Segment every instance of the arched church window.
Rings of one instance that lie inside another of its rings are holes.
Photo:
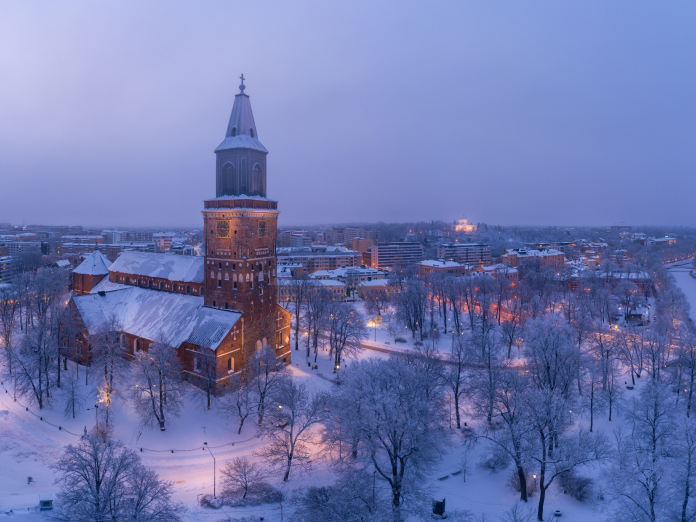
[[[237,131],[236,127],[233,127],[231,132],[231,136],[234,137],[236,136],[236,131]]]
[[[263,347],[261,340],[258,340],[256,343],[256,349],[257,353],[260,353],[262,349],[262,345]]]
[[[250,128],[250,135],[253,139],[254,135],[254,131],[253,128]]]
[[[230,373],[234,372],[234,358],[230,357],[227,362],[228,370],[229,374]]]
[[[225,276],[224,278],[227,282],[229,279],[229,273],[225,273]]]
[[[215,278],[214,271],[211,271],[210,274],[210,278],[213,279]]]
[[[252,175],[252,195],[260,195],[262,191],[262,177],[261,168],[259,164],[255,164],[253,168]]]

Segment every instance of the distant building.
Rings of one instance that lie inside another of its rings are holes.
[[[357,237],[352,239],[352,249],[362,254],[370,249],[374,243],[374,239],[368,238]]]
[[[503,263],[500,264],[490,265],[482,267],[483,272],[491,275],[494,277],[502,277],[509,280],[515,285],[518,281],[518,270]]]
[[[128,231],[108,230],[101,231],[106,243],[112,244],[116,244],[127,241],[128,235]]]
[[[346,293],[346,285],[340,281],[332,280],[315,280],[314,283],[325,289],[334,300],[344,300]],[[292,295],[292,289],[293,285],[303,284],[300,280],[294,279],[285,279],[277,278],[278,298],[280,302],[288,302]]]
[[[455,261],[449,261],[441,259],[435,260],[426,260],[422,261],[417,264],[419,271],[421,275],[438,274],[446,274],[459,276],[468,274],[473,267],[470,265],[464,265]]]
[[[461,219],[455,222],[455,232],[466,233],[471,233],[477,231],[477,225],[472,224],[466,219]]]
[[[156,233],[152,235],[153,240],[158,251],[166,251],[170,250],[173,240],[176,235],[175,233]]]
[[[298,248],[311,247],[312,240],[309,236],[304,234],[298,233],[294,233],[290,235],[290,248]]]
[[[344,283],[349,291],[356,289],[361,283],[371,281],[375,279],[386,279],[386,273],[371,267],[347,267],[338,269],[317,271],[311,274],[311,278],[322,280],[336,280]]]
[[[556,269],[562,266],[565,262],[565,258],[563,253],[554,249],[539,250],[525,249],[517,249],[507,250],[506,248],[506,253],[501,256],[501,261],[506,264],[512,267],[516,267],[520,265],[538,261],[540,266],[549,266]]]
[[[446,243],[438,246],[437,252],[438,258],[450,261],[455,261],[462,264],[469,265],[483,266],[491,264],[491,260],[490,245],[471,243]]]
[[[364,300],[374,293],[383,291],[387,293],[391,293],[394,289],[389,284],[389,280],[385,279],[377,279],[375,280],[363,282],[358,285],[358,296]]]
[[[320,246],[315,245],[308,248],[295,249],[289,248],[281,249],[277,249],[277,254],[278,262],[301,263],[304,274],[310,274],[319,270],[331,270],[344,267],[360,266],[361,257],[359,253],[344,247]]]
[[[7,249],[10,256],[18,255],[24,253],[49,253],[44,250],[46,250],[47,244],[39,241],[16,241],[12,242],[6,243]]]
[[[0,258],[0,284],[13,283],[16,273],[16,269],[13,257],[5,256]]]
[[[394,242],[390,243],[380,243],[374,244],[371,248],[371,261],[370,265],[374,268],[385,269],[391,269],[396,266],[405,266],[417,263],[423,259],[423,247],[420,243],[412,242]]]
[[[303,268],[301,263],[283,262],[279,262],[277,265],[277,277],[285,279],[298,279],[302,278],[303,274]]]

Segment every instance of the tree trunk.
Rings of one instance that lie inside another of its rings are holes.
[[[523,467],[518,465],[517,468],[518,476],[520,483],[520,500],[527,502],[528,500],[526,482],[526,478]]]

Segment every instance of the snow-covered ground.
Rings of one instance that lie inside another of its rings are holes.
[[[277,505],[216,510],[198,507],[199,496],[213,491],[213,462],[209,453],[203,450],[203,443],[207,441],[215,456],[218,473],[227,460],[239,456],[251,456],[265,441],[256,438],[254,424],[247,422],[240,436],[236,432],[236,419],[228,419],[219,410],[205,411],[193,397],[187,403],[181,416],[170,421],[165,432],[141,428],[128,400],[122,396],[115,399],[115,437],[138,452],[145,464],[155,469],[160,476],[175,483],[175,499],[187,508],[185,520],[211,522],[252,515],[271,521],[281,521],[281,508]],[[94,410],[83,411],[76,419],[65,419],[62,413],[62,401],[58,398],[51,407],[40,411],[26,399],[16,402],[12,401],[11,384],[5,381],[0,389],[0,478],[0,516],[11,508],[24,509],[24,520],[43,520],[45,515],[26,512],[26,504],[32,502],[30,495],[55,492],[54,473],[50,466],[59,457],[65,445],[77,442],[85,427],[90,430],[95,424]],[[510,470],[493,474],[476,466],[486,449],[484,441],[479,443],[469,457],[469,471],[465,479],[450,474],[462,467],[461,434],[453,429],[450,450],[443,456],[429,482],[432,498],[447,498],[447,510],[466,509],[477,515],[486,514],[488,521],[496,521],[518,501],[518,493],[507,486]],[[555,509],[562,509],[564,521],[585,522],[610,519],[608,501],[591,500],[582,504],[567,495],[554,483],[547,493],[545,512],[550,520]],[[307,367],[302,342],[306,337],[300,334],[300,351],[293,351],[292,375],[295,380],[307,382],[313,390],[331,390],[332,364],[326,352],[320,352],[317,372]],[[395,343],[385,323],[369,329],[367,346],[378,350],[364,350],[358,358],[389,357],[386,351],[412,349],[414,341],[406,330],[402,335],[408,343]],[[299,488],[330,483],[333,479],[329,462],[317,457],[315,470],[308,476],[292,475],[288,484],[282,484],[280,472],[275,474],[274,484],[289,493]],[[691,315],[696,321],[696,281],[687,270],[671,269],[692,305]],[[604,414],[595,419],[595,426],[609,435],[623,422],[620,412],[610,423]],[[597,487],[601,489],[602,465],[580,469],[578,474],[597,478]],[[448,352],[452,342],[451,335],[442,335],[439,344],[440,352]],[[536,509],[538,494],[531,498],[526,508]],[[639,393],[640,382],[635,390],[625,390],[626,399]],[[292,509],[292,505],[283,505],[285,517]],[[363,303],[355,303],[356,308],[363,312]],[[94,390],[91,383],[84,391]],[[344,362],[349,365],[354,361],[349,358]],[[34,483],[26,483],[30,475]],[[578,422],[586,422],[581,415]]]
[[[693,266],[691,261],[690,261],[677,264],[668,270],[674,277],[679,287],[685,295],[691,306],[690,316],[696,324],[696,278],[693,274]]]

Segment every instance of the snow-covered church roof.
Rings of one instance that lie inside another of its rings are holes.
[[[90,294],[73,297],[74,302],[89,332],[94,333],[104,324],[112,320],[116,322],[120,331],[142,338],[157,341],[162,337],[172,346],[177,348],[184,342],[215,350],[241,317],[239,312],[204,307],[203,297],[156,291],[135,287],[96,294]]]
[[[109,268],[112,264],[99,250],[94,250],[78,267],[73,270],[73,273],[89,275],[105,275],[109,273]]]
[[[189,256],[131,251],[125,251],[111,266],[109,271],[148,277],[167,279],[171,281],[200,283],[204,282],[204,256]]]

